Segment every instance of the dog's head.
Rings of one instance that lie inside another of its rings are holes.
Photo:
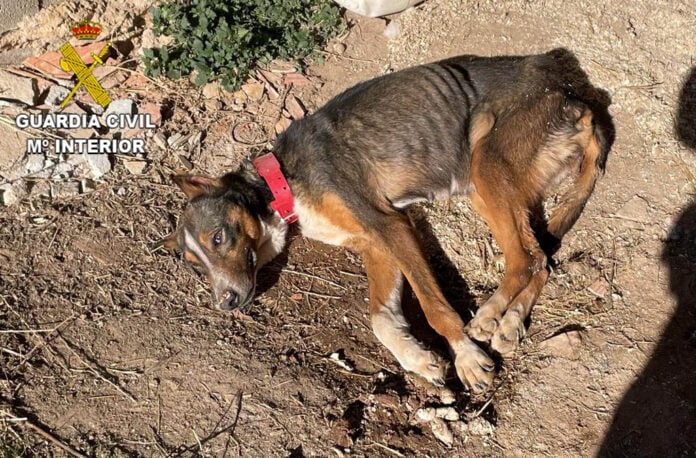
[[[158,245],[180,252],[185,261],[201,274],[207,277],[211,286],[214,309],[229,310],[248,304],[254,298],[258,260],[258,251],[263,242],[263,230],[261,217],[268,211],[259,190],[254,188],[240,174],[229,174],[219,179],[202,176],[179,175],[171,177],[188,197],[189,201],[180,220],[176,231],[161,241]]]

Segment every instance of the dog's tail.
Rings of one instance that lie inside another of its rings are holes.
[[[583,145],[583,154],[579,173],[571,187],[562,197],[551,213],[547,227],[547,236],[550,240],[544,240],[545,250],[555,250],[563,237],[572,227],[578,219],[594,189],[597,179],[603,174],[605,162],[611,143],[611,133],[603,123],[595,121],[592,110],[586,108],[576,125],[578,129],[587,131],[586,140]]]

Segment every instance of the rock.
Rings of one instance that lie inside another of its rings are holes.
[[[15,75],[4,70],[0,70],[0,100],[6,100],[12,102],[18,102],[26,105],[33,106],[36,104],[37,87],[37,81],[33,78],[27,78]]]
[[[123,164],[126,169],[131,173],[135,175],[139,175],[143,173],[143,171],[147,164],[147,161],[143,160],[125,160]]]
[[[312,82],[305,76],[296,72],[291,73],[283,75],[283,84],[286,86],[302,87],[303,86],[311,86]]]
[[[104,108],[99,105],[95,103],[91,103],[94,101],[87,94],[88,101],[84,102],[85,106],[87,107],[87,111],[98,116],[101,116],[105,112]],[[77,92],[81,94],[80,90]]]
[[[10,183],[6,183],[1,185],[0,186],[0,200],[4,206],[9,206],[15,204],[19,200],[19,196],[17,191],[14,186]]]
[[[158,133],[154,135],[153,139],[156,145],[161,149],[166,150],[167,148],[167,140],[165,136],[160,132],[158,132]]]
[[[38,57],[33,56],[27,57],[22,64],[26,67],[32,68],[47,76],[66,80],[70,78],[72,74],[63,71],[60,65],[60,60],[63,56],[57,51],[50,51]]]
[[[477,417],[470,420],[467,424],[467,429],[470,434],[476,436],[487,436],[491,435],[494,431],[494,426],[490,422],[485,419],[481,417]]]
[[[135,105],[133,101],[129,99],[120,99],[116,100],[113,100],[108,106],[105,112],[104,111],[104,116],[107,116],[111,114],[125,114],[130,115],[135,112]]]
[[[205,99],[216,99],[220,97],[220,85],[216,82],[211,82],[204,85],[202,89],[202,94]]]
[[[347,47],[345,43],[335,43],[332,47],[333,51],[337,54],[339,55],[343,55],[346,51]]]
[[[159,127],[162,122],[161,105],[158,103],[150,102],[146,102],[138,107],[138,113],[143,114],[149,114],[150,120],[152,124]]]
[[[108,58],[103,66],[101,65],[97,65],[92,72],[95,77],[105,89],[110,89],[123,83],[129,78],[129,74],[117,68],[119,63],[116,59]]]
[[[436,418],[436,413],[434,408],[430,407],[421,408],[416,411],[416,417],[417,421],[422,422],[430,422]]]
[[[95,185],[94,181],[85,178],[80,181],[80,192],[83,193],[88,193],[96,189],[96,185]]]
[[[25,163],[25,169],[28,174],[33,174],[38,172],[42,170],[46,166],[45,164],[46,162],[44,154],[28,154],[27,159]]]
[[[288,111],[291,117],[296,120],[303,118],[306,112],[300,101],[293,95],[289,95],[286,100],[285,107]]]
[[[49,105],[54,106],[60,106],[61,104],[70,93],[70,90],[62,86],[58,85],[52,85],[48,90],[46,97],[44,102]]]
[[[445,406],[453,404],[456,402],[456,397],[452,390],[449,390],[451,389],[444,387],[446,388],[441,388],[440,395],[439,393],[440,402]]]
[[[577,359],[579,356],[579,352],[582,342],[582,334],[578,331],[568,331],[550,338],[541,343],[540,347],[553,356],[569,359]]]
[[[26,173],[23,161],[27,148],[27,139],[30,138],[24,131],[19,131],[4,123],[0,123],[0,175],[9,181],[15,180],[21,177]]]
[[[174,149],[178,147],[181,143],[186,140],[186,139],[183,134],[179,133],[175,133],[175,134],[168,138],[167,142],[170,147]]]
[[[70,79],[73,72],[65,72],[60,65],[60,61],[63,56],[59,51],[49,51],[38,57],[29,57],[23,61],[23,65],[27,67],[33,68],[44,74],[55,78],[66,79]],[[92,53],[98,55],[106,43],[103,41],[91,43],[87,45],[74,47],[75,50],[87,67],[94,61]]]
[[[222,109],[222,105],[223,106],[221,101],[217,99],[211,99],[209,100],[205,100],[204,103],[206,111],[209,112],[213,113]]]
[[[396,21],[391,21],[384,30],[383,35],[387,38],[391,40],[398,38],[401,33],[401,28],[400,24]]]
[[[89,167],[91,174],[91,179],[97,179],[101,177],[107,173],[111,170],[111,164],[109,154],[82,154],[83,157]]]
[[[280,96],[277,89],[282,82],[280,75],[274,73],[261,70],[257,70],[256,74],[258,79],[264,83],[265,87],[270,99],[275,100]]]
[[[129,78],[129,75],[121,71],[112,71],[103,78],[98,80],[104,89],[111,89],[115,87],[120,86]]]
[[[440,407],[435,410],[435,417],[443,419],[449,421],[459,421],[459,415],[457,411],[452,407]]]
[[[191,149],[196,147],[200,144],[202,137],[202,133],[203,132],[199,131],[194,134],[190,135],[188,139],[188,144]]]
[[[80,193],[80,186],[79,182],[71,181],[61,182],[51,184],[51,189],[50,194],[52,199],[59,199],[63,198],[72,197]]]
[[[52,172],[52,177],[55,181],[55,179],[62,180],[71,177],[74,169],[73,164],[66,161],[65,162],[61,162],[57,164],[54,168]]]
[[[32,182],[30,186],[29,191],[32,196],[46,197],[50,197],[50,193],[51,191],[49,182],[45,180],[36,181]]]
[[[606,298],[611,286],[607,280],[603,277],[600,277],[594,281],[587,289],[599,298]]]
[[[193,170],[194,166],[192,162],[189,159],[182,155],[179,155],[178,158],[182,165],[188,170]]]
[[[436,418],[430,422],[430,424],[433,435],[444,444],[449,447],[453,445],[454,439],[453,434],[448,425],[442,419]]]
[[[242,85],[241,89],[251,101],[258,101],[262,98],[264,91],[264,83],[248,83],[243,85]]]
[[[280,117],[282,118],[275,124],[275,130],[276,134],[279,134],[286,130],[290,125],[292,121],[289,119],[284,117]]]

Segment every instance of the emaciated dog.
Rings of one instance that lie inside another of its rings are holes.
[[[525,332],[525,322],[549,275],[548,258],[579,217],[604,166],[614,133],[605,92],[592,86],[575,57],[568,50],[558,49],[540,55],[497,57],[460,56],[399,71],[361,83],[340,94],[310,116],[292,123],[277,139],[272,152],[244,161],[239,170],[217,178],[181,175],[172,177],[190,199],[175,232],[161,242],[164,246],[181,251],[185,260],[197,266],[209,278],[216,308],[225,310],[248,304],[254,297],[257,270],[284,250],[288,225],[297,219],[304,236],[354,250],[362,256],[369,281],[371,322],[375,335],[389,349],[404,368],[438,385],[444,382],[446,363],[414,338],[400,307],[404,277],[415,293],[431,327],[447,340],[459,379],[474,391],[484,391],[494,377],[494,361],[473,340],[490,343],[492,349],[504,355],[514,350]],[[505,274],[496,292],[478,310],[468,326],[446,300],[429,267],[405,208],[417,202],[446,198],[466,193],[476,211],[485,219],[505,257]],[[547,219],[543,203],[551,191],[565,182],[567,190]]]

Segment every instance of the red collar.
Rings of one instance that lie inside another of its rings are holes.
[[[270,204],[271,208],[279,213],[282,218],[289,224],[295,222],[298,218],[294,211],[294,198],[291,190],[280,168],[280,165],[273,153],[268,153],[253,160],[252,162],[260,176],[265,180],[275,199]]]

